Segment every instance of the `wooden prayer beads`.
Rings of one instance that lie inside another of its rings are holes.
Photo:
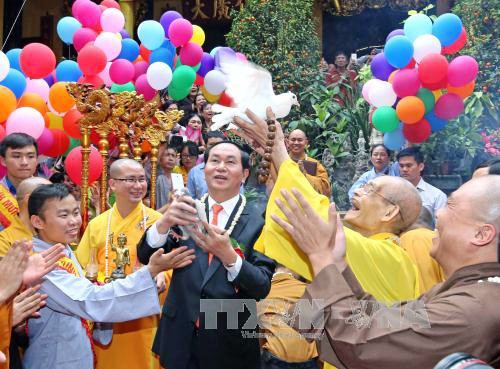
[[[276,129],[275,121],[270,119],[269,118],[266,122],[268,126],[268,129],[266,145],[264,149],[265,153],[261,161],[257,172],[258,174],[258,179],[259,183],[264,184],[266,183],[268,179],[270,174],[271,162],[271,156],[274,144],[275,135]]]

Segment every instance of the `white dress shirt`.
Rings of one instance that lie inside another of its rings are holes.
[[[234,210],[240,198],[240,194],[239,194],[219,204],[224,208],[218,213],[218,222],[217,226],[220,228],[226,228],[230,216]],[[157,231],[156,223],[147,231],[147,241],[151,248],[158,248],[164,245],[168,236],[168,232],[165,234],[161,234]],[[235,264],[231,266],[227,266],[223,264],[228,272],[228,281],[232,282],[237,277],[242,266],[242,260],[238,254]],[[208,195],[209,217],[209,223],[211,223],[213,216],[213,205],[218,203]]]
[[[425,182],[422,177],[416,187],[418,191],[422,201],[422,205],[430,211],[432,215],[434,220],[436,215],[437,210],[446,206],[447,201],[447,197],[445,193],[439,189]]]

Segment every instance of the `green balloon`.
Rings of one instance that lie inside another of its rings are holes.
[[[171,85],[175,89],[184,90],[191,87],[195,81],[196,77],[195,71],[189,66],[182,65],[174,69]]]
[[[68,148],[63,155],[63,156],[67,156],[72,149],[81,145],[81,141],[68,136],[70,143]]]
[[[435,102],[435,98],[433,92],[428,89],[424,88],[420,88],[417,94],[417,98],[418,97],[423,101],[425,108],[425,114],[429,113],[434,108]]]
[[[116,93],[128,91],[131,92],[135,91],[135,87],[133,83],[131,82],[130,82],[121,85],[113,83],[110,90],[111,90],[112,93]]]
[[[394,108],[387,106],[383,106],[376,109],[372,117],[372,121],[375,128],[380,131],[385,133],[386,132],[391,132],[397,129],[399,121],[397,115],[396,111]]]
[[[188,88],[176,88],[172,86],[172,83],[168,88],[168,94],[172,100],[177,101],[181,100],[188,96],[190,92],[191,86],[186,87]]]
[[[191,68],[196,72],[200,69],[201,65],[201,62],[199,63],[195,66],[188,66]],[[176,62],[175,68],[176,66],[176,68],[184,65],[181,61],[179,57]]]

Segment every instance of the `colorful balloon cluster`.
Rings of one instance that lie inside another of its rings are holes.
[[[64,60],[57,64],[55,54],[48,46],[38,43],[27,44],[23,49],[13,49],[4,54],[0,51],[0,132],[0,141],[6,135],[16,132],[24,132],[37,139],[40,153],[49,156],[67,155],[66,167],[74,182],[78,183],[81,171],[78,166],[80,131],[78,121],[81,115],[75,108],[75,102],[65,89],[68,82],[87,83],[97,87],[105,85],[113,92],[136,91],[148,100],[155,98],[160,90],[168,89],[168,95],[175,100],[180,100],[188,96],[193,84],[199,85],[207,100],[230,106],[233,102],[225,93],[225,76],[217,69],[222,58],[226,57],[246,61],[246,57],[228,48],[215,48],[209,53],[203,51],[202,46],[205,40],[205,34],[202,28],[192,24],[175,11],[168,11],[163,14],[159,22],[152,20],[143,21],[139,26],[137,32],[140,44],[131,38],[125,29],[125,18],[117,0],[102,0],[99,5],[90,0],[76,0],[72,6],[72,15],[61,18],[57,24],[57,34],[65,44],[73,45],[78,53],[76,60]],[[100,164],[93,150],[90,170],[94,173],[93,166]],[[94,145],[98,145],[99,137],[93,133],[91,140]],[[110,147],[116,146],[116,139],[110,138]]]
[[[416,14],[409,17],[404,24],[404,29],[393,30],[387,37],[384,52],[377,55],[372,59],[371,70],[374,78],[365,83],[362,90],[362,95],[375,109],[372,116],[372,122],[375,128],[385,133],[384,144],[390,149],[398,149],[405,144],[405,139],[413,143],[420,143],[428,139],[430,134],[444,128],[448,120],[456,119],[464,110],[463,100],[474,91],[474,82],[478,72],[478,64],[472,56],[458,56],[449,61],[445,55],[454,54],[464,46],[467,39],[466,32],[459,17],[449,12],[438,17],[434,22],[425,14]]]

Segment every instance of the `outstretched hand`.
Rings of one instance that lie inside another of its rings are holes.
[[[280,191],[285,201],[278,198],[275,201],[278,206],[287,218],[287,222],[273,213],[272,219],[280,225],[293,238],[297,245],[307,256],[312,265],[315,276],[326,266],[330,264],[335,264],[338,268],[343,270],[345,267],[345,256],[346,250],[345,237],[341,220],[335,209],[335,204],[329,205],[329,214],[328,221],[323,220],[313,209],[301,193],[297,189],[292,189],[293,195],[285,190]]]
[[[51,271],[55,268],[57,263],[60,258],[65,256],[64,249],[65,251],[65,246],[61,244],[56,244],[47,250],[40,253],[35,253],[29,257],[26,269],[23,275],[23,280],[24,284],[29,285],[36,283],[45,275]],[[31,241],[28,242],[31,244]]]
[[[45,305],[45,301],[48,295],[38,293],[38,289],[42,286],[38,285],[37,286],[31,287],[27,289],[15,297],[13,301],[13,311],[12,326],[14,327],[21,323],[28,318],[37,318],[41,315],[37,311]]]
[[[12,296],[20,287],[23,280],[23,274],[25,271],[28,263],[29,253],[31,245],[24,241],[15,241],[10,249],[2,260],[0,260],[0,304],[4,302]]]
[[[204,250],[205,252],[210,253],[218,257],[222,263],[226,265],[234,263],[238,256],[231,243],[231,241],[227,231],[204,221],[202,223],[206,233],[205,235],[196,228],[193,232],[193,238],[196,244]]]
[[[161,248],[156,251],[150,258],[148,265],[149,271],[154,279],[159,273],[167,270],[181,268],[191,264],[195,257],[193,249],[189,249],[185,246],[180,246],[182,247],[175,248],[167,254],[164,254],[164,250]]]

